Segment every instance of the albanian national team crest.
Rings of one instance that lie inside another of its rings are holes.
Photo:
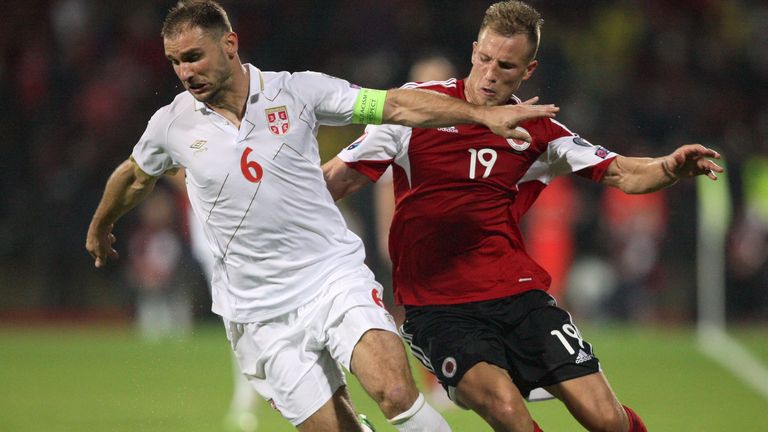
[[[265,110],[268,126],[271,133],[277,135],[286,135],[290,127],[290,122],[288,118],[287,110],[286,106],[279,106],[281,107],[270,108]]]
[[[529,148],[530,145],[531,144],[525,141],[512,138],[507,139],[507,141],[510,146],[517,152],[521,152]],[[514,129],[530,134],[527,130],[521,127],[517,127]]]

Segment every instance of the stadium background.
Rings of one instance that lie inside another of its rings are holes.
[[[78,342],[55,345],[59,329],[111,328],[118,337],[133,319],[137,298],[128,244],[140,225],[139,212],[130,213],[117,227],[121,263],[96,272],[83,246],[88,223],[110,171],[127,156],[152,113],[182,89],[164,57],[158,28],[171,1],[7,0],[0,31],[0,304],[3,343],[1,387],[12,384],[13,370],[36,366],[23,359],[60,353]],[[661,155],[686,142],[699,142],[718,148],[727,158],[728,175],[722,176],[730,191],[733,216],[726,249],[728,323],[746,326],[744,339],[765,361],[768,336],[768,179],[768,63],[768,3],[756,0],[552,1],[530,1],[546,18],[538,71],[519,95],[561,105],[560,120],[592,142],[626,155]],[[490,2],[421,0],[359,1],[254,1],[223,1],[240,36],[241,58],[265,70],[316,70],[339,76],[366,87],[394,87],[406,81],[409,66],[423,55],[438,52],[453,61],[462,77],[468,72],[471,47],[483,12]],[[679,335],[681,348],[689,339],[688,331],[696,318],[696,183],[687,180],[664,192],[666,203],[663,232],[648,297],[652,299],[648,314],[607,314],[588,306],[577,319],[610,343],[662,336],[646,345],[655,357],[678,355],[661,350],[665,335]],[[573,205],[561,211],[575,215],[572,228],[577,258],[589,255],[610,267],[614,253],[601,203],[603,188],[576,180]],[[173,218],[184,248],[177,280],[192,295],[196,324],[215,327],[204,285],[186,250],[183,217]],[[371,266],[386,280],[386,269],[376,252],[370,189],[342,204],[350,220],[366,241]],[[321,131],[322,152],[326,159],[361,132],[357,127]],[[747,406],[766,406],[766,400],[729,377],[720,383],[751,398]],[[19,423],[0,407],[0,430],[36,430],[32,424]],[[627,335],[599,333],[606,318],[627,325]],[[766,412],[754,410],[736,415],[755,419],[753,431],[766,430]],[[222,397],[226,401],[227,355],[221,355]],[[630,372],[641,366],[618,364],[622,379],[638,379]],[[89,430],[63,423],[43,430]],[[108,430],[133,430],[118,423],[102,424]],[[50,410],[67,412],[56,398]],[[49,345],[52,353],[32,353]],[[99,347],[100,333],[91,346]]]

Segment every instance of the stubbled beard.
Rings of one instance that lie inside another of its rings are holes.
[[[216,105],[222,102],[225,92],[224,90],[228,88],[231,83],[232,78],[232,74],[225,72],[220,76],[220,79],[216,80],[217,85],[212,87],[211,91],[209,93],[202,102],[211,105]]]
[[[209,104],[216,104],[221,98],[221,93],[222,87],[218,86],[213,88],[206,94],[200,95],[198,101]]]

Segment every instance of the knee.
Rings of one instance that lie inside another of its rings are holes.
[[[617,409],[614,407],[607,407],[603,409],[597,410],[590,415],[584,425],[590,432],[626,432],[628,428],[628,421],[625,413],[623,409]]]
[[[520,424],[521,425],[527,425],[531,424],[531,419],[527,410],[523,404],[511,394],[502,391],[500,392],[490,392],[476,398],[470,403],[470,407],[488,421],[491,425],[503,425],[508,426]],[[525,430],[523,429],[512,429],[515,430]]]
[[[394,379],[387,382],[377,393],[379,393],[373,397],[377,400],[383,412],[399,414],[408,410],[418,397],[418,390],[407,379]]]
[[[489,415],[503,421],[508,422],[508,421],[523,418],[527,418],[528,416],[527,410],[517,404],[513,399],[500,397],[492,400],[486,400],[483,406],[484,411]]]

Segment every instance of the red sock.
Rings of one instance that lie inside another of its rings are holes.
[[[647,432],[646,427],[641,419],[633,410],[626,406],[623,406],[629,420],[629,432]]]
[[[534,431],[535,432],[543,432],[543,431],[535,421],[533,421]]]

